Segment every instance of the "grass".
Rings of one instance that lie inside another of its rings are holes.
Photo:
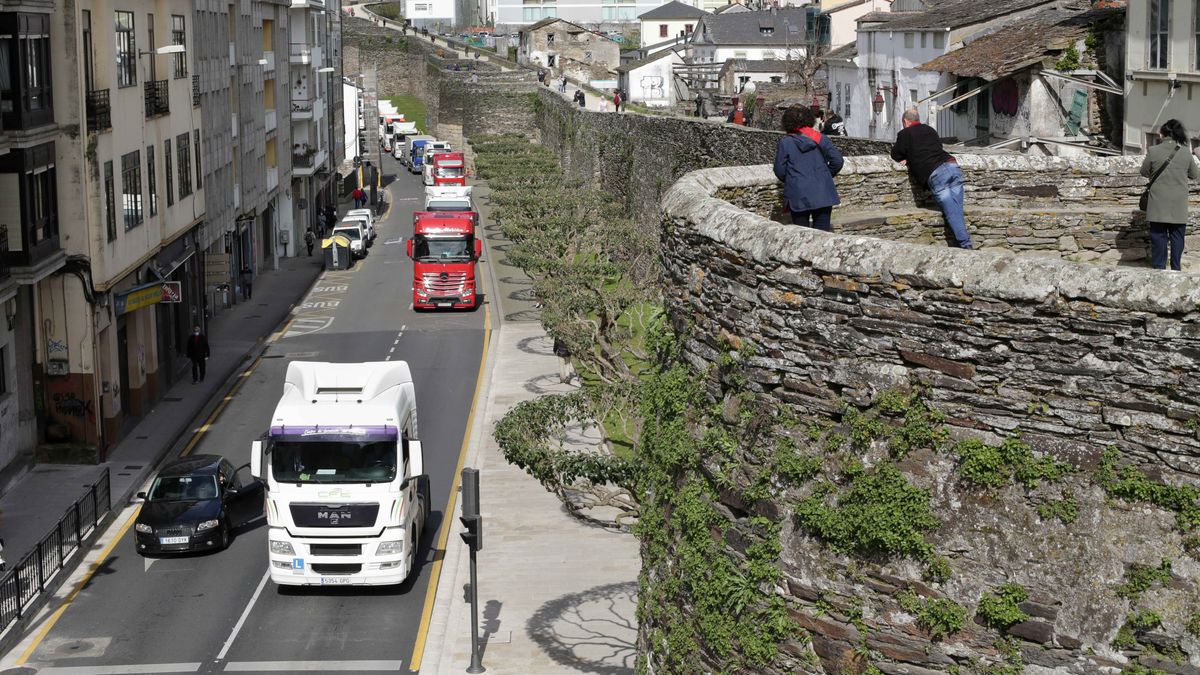
[[[388,100],[395,106],[397,110],[405,115],[407,121],[415,122],[422,134],[429,134],[430,132],[426,125],[426,107],[423,101],[415,96],[406,94],[390,97]]]

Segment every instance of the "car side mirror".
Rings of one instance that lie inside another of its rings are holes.
[[[413,258],[413,239],[408,239],[406,243],[407,255],[409,258]]]
[[[148,497],[147,493],[143,491],[140,491],[136,493],[136,498],[140,500],[145,501],[149,498]]]

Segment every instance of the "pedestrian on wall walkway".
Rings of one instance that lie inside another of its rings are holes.
[[[774,173],[784,184],[784,196],[794,224],[810,227],[824,231],[831,231],[831,210],[841,202],[832,178],[842,170],[844,162],[843,156],[827,137],[814,129],[815,120],[812,110],[806,107],[794,106],[784,112],[782,123],[786,135],[778,142],[774,165]]]
[[[918,110],[911,108],[903,113],[904,128],[898,133],[896,142],[892,147],[891,156],[894,161],[906,166],[910,174],[920,185],[928,187],[943,213],[944,218],[954,237],[958,248],[972,249],[972,242],[966,226],[963,209],[964,199],[963,174],[954,157],[946,153],[936,130],[920,122]]]
[[[1183,126],[1177,119],[1170,119],[1161,126],[1159,143],[1149,149],[1140,169],[1141,175],[1150,178],[1146,191],[1145,211],[1150,233],[1152,265],[1157,269],[1166,269],[1169,251],[1170,269],[1180,271],[1188,213],[1189,179],[1200,178],[1200,169],[1195,158],[1187,152],[1188,138]]]
[[[566,344],[559,339],[555,338],[553,342],[553,351],[559,362],[559,376],[561,384],[570,384],[576,376],[576,372],[573,365],[570,351]]]
[[[194,325],[192,335],[188,337],[185,353],[192,365],[192,384],[204,381],[206,372],[206,362],[210,355],[209,343],[206,336],[202,333],[199,325]]]

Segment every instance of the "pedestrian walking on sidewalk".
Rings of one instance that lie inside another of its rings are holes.
[[[352,198],[356,209],[362,208],[362,204],[364,197],[364,192],[360,187],[356,187],[352,193]]]
[[[1169,251],[1170,269],[1180,271],[1188,213],[1189,179],[1200,178],[1200,166],[1187,150],[1189,143],[1184,126],[1176,119],[1170,119],[1161,126],[1159,143],[1149,149],[1140,169],[1141,175],[1149,178],[1143,206],[1150,232],[1152,265],[1157,269],[1166,269]]]
[[[243,300],[250,300],[252,297],[252,288],[253,274],[249,265],[244,265],[240,272],[240,279],[242,288]]]
[[[941,209],[958,247],[966,249],[972,249],[971,239],[967,229],[963,210],[964,198],[963,174],[955,158],[946,152],[936,130],[920,122],[918,110],[911,108],[903,113],[904,128],[898,133],[896,143],[892,146],[891,155],[893,160],[906,166],[912,178],[919,184],[928,188]]]
[[[560,78],[559,89],[560,93],[565,93],[567,86],[567,79],[565,75]]]
[[[774,165],[774,173],[784,184],[784,196],[794,224],[801,225],[828,232],[831,228],[831,211],[840,201],[833,179],[843,167],[844,159],[833,143],[814,128],[815,118],[811,109],[795,105],[785,111],[782,122],[786,135],[778,142]]]
[[[306,245],[309,257],[311,257],[313,252],[315,242],[315,238],[313,232],[309,229],[305,234],[304,240]]]
[[[561,384],[570,384],[576,376],[576,372],[573,366],[570,352],[567,346],[560,339],[555,338],[553,342],[553,351],[559,362],[559,375]]]
[[[192,335],[187,339],[186,350],[186,356],[191,361],[192,369],[193,384],[204,381],[206,373],[206,362],[210,354],[209,344],[206,336],[202,333],[199,325],[194,325]]]

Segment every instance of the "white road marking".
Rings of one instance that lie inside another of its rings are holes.
[[[36,671],[41,675],[112,675],[170,673],[185,673],[198,672],[203,664],[199,663],[172,663],[170,664],[148,664],[108,666],[96,665],[76,667],[58,667],[40,668]]]
[[[393,347],[389,349],[389,355],[390,355],[395,352],[395,347]]]
[[[143,556],[144,566],[144,572],[148,572],[151,567],[158,559],[150,557]]]
[[[398,345],[399,341],[399,339],[394,340],[393,346],[394,345]]]
[[[216,657],[218,661],[224,659],[235,640],[238,634],[243,627],[252,609],[260,595],[268,580],[270,575],[269,568],[264,574],[257,587],[232,631],[229,637]]]
[[[361,660],[359,661],[270,661],[230,662],[224,667],[224,672],[250,672],[273,671],[285,672],[306,671],[326,671],[393,672],[401,670],[404,661],[396,660]]]
[[[392,245],[405,243],[406,240],[402,238],[396,238],[398,239],[383,242],[384,245]]]

